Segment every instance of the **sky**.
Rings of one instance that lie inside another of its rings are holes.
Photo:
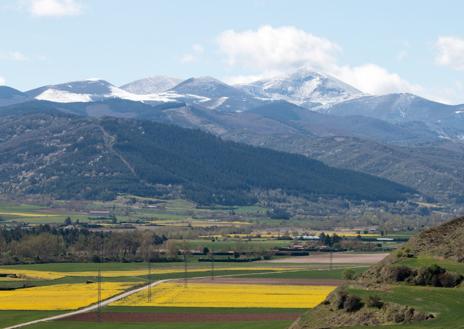
[[[304,67],[332,75],[369,94],[383,94],[395,92],[410,92],[435,100],[451,104],[464,103],[464,46],[463,1],[333,0],[316,1],[304,0],[239,0],[229,1],[205,0],[0,0],[0,83],[25,91],[43,85],[92,78],[102,78],[118,86],[148,76],[163,75],[184,78],[195,76],[213,76],[229,83],[241,83],[288,73]]]

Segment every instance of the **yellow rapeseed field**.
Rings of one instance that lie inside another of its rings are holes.
[[[97,283],[90,284],[65,284],[36,287],[6,291],[0,291],[0,310],[70,310],[80,308],[97,302]],[[134,283],[103,282],[102,285],[102,298],[106,299],[114,295],[121,293],[135,284]]]
[[[32,213],[14,212],[0,212],[0,215],[10,216],[25,217],[56,217],[61,215],[54,214],[50,214]]]
[[[177,227],[187,227],[187,226],[204,228],[211,227],[237,227],[250,225],[252,224],[248,222],[234,221],[206,221],[194,220],[190,221],[170,220],[155,220],[150,223],[162,226]]]
[[[168,282],[159,285],[153,288],[152,293],[153,295],[151,303],[147,301],[146,292],[142,291],[117,302],[111,305],[126,306],[150,306],[173,307],[222,307],[245,308],[311,308],[316,306],[324,300],[336,287],[330,286],[263,285],[245,284],[218,284],[188,283],[186,287],[183,283]]]
[[[26,270],[9,268],[7,269],[0,268],[0,273],[5,274],[7,274],[16,275],[18,278],[27,279],[52,280],[62,278],[66,276],[63,273],[46,271],[32,270]]]
[[[51,280],[62,278],[67,276],[84,277],[92,277],[96,276],[96,271],[66,272],[45,271],[8,268],[4,269],[0,268],[0,273],[5,274],[15,274],[18,278]],[[296,268],[282,267],[271,267],[217,267],[216,271],[252,271],[256,272],[263,271],[282,271],[295,269]],[[147,269],[138,269],[136,270],[126,270],[102,271],[102,277],[124,277],[141,276],[147,274]],[[169,268],[167,269],[153,269],[151,274],[163,274],[180,273],[184,272],[184,268]],[[192,267],[188,270],[191,272],[206,272],[210,271],[210,267],[196,268]]]

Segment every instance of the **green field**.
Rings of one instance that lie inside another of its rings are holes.
[[[464,288],[442,288],[416,287],[400,286],[386,292],[375,292],[376,295],[380,296],[383,300],[400,304],[405,304],[426,312],[437,314],[437,318],[432,320],[424,321],[413,324],[385,326],[381,328],[404,328],[417,329],[424,328],[437,329],[454,328],[452,329],[464,328],[463,314],[464,306]],[[353,294],[365,297],[372,293],[364,290],[352,289]],[[352,327],[357,329],[362,327]]]
[[[262,274],[251,274],[242,276],[242,277],[257,278],[277,278],[300,279],[340,279],[340,280],[344,279],[343,272],[348,268],[352,268],[348,265],[346,268],[334,269],[321,269],[307,270],[295,271],[272,273],[273,272]],[[365,271],[369,267],[353,267],[354,274],[359,274]]]
[[[0,328],[2,328],[16,324],[30,321],[59,314],[61,312],[49,311],[0,311]]]
[[[235,322],[215,322],[205,323],[207,322],[189,323],[182,322],[176,323],[114,323],[110,322],[106,323],[90,322],[64,321],[58,321],[56,322],[44,323],[31,326],[28,328],[35,329],[60,329],[64,328],[71,329],[86,329],[90,328],[105,329],[185,329],[286,329],[293,321],[261,321],[257,322],[253,321]]]
[[[398,261],[397,264],[402,265],[408,266],[413,268],[417,268],[429,266],[436,264],[450,271],[459,273],[464,274],[464,263],[460,263],[449,260],[445,260],[437,259],[429,257],[419,257],[417,258],[403,258]]]
[[[369,296],[379,296],[382,301],[404,305],[435,315],[435,319],[408,324],[382,325],[381,328],[401,328],[420,329],[424,328],[437,329],[445,329],[447,328],[460,329],[464,328],[463,312],[464,308],[464,284],[456,288],[437,288],[433,287],[411,286],[404,283],[385,287],[381,290],[369,289],[369,290],[351,286],[347,289],[349,293],[361,297],[365,302]],[[428,266],[435,264],[442,266],[448,270],[464,274],[464,264],[448,260],[443,260],[420,256],[417,258],[400,258],[394,265],[404,265],[414,268],[418,268]],[[321,309],[316,311],[313,315],[311,310],[304,316],[306,323],[317,323],[317,318],[324,317],[327,311]],[[360,329],[366,326],[343,327],[345,328]],[[327,277],[336,275],[337,270],[330,272]],[[288,273],[289,276],[300,272]]]
[[[266,213],[267,209],[257,206],[206,207],[198,207],[193,203],[189,201],[180,199],[168,200],[160,200],[147,198],[135,197],[134,198],[141,201],[157,202],[163,205],[159,208],[141,207],[130,207],[124,201],[133,197],[127,196],[120,199],[108,202],[96,201],[83,202],[79,204],[79,211],[71,210],[67,210],[69,205],[64,201],[54,201],[53,206],[49,207],[43,205],[23,203],[8,202],[4,201],[0,202],[0,219],[6,222],[11,222],[15,221],[33,224],[56,224],[63,223],[68,216],[75,220],[82,222],[86,222],[93,221],[89,219],[88,212],[94,210],[109,210],[114,212],[119,221],[126,221],[130,222],[140,220],[186,220],[193,221],[197,220],[222,219],[226,219],[230,216],[230,212],[234,212],[236,215],[246,217],[246,220],[253,220],[266,218]]]

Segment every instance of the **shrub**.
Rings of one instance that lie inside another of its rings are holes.
[[[355,280],[356,278],[356,272],[352,269],[345,269],[343,272],[343,278],[346,280]]]
[[[455,287],[459,285],[463,280],[463,276],[457,273],[449,272],[445,269],[437,265],[430,265],[432,266],[422,268],[418,271],[416,276],[414,279],[414,284],[417,285],[427,286],[442,287]]]
[[[335,301],[334,304],[337,309],[342,309],[344,308],[344,304],[348,296],[348,294],[347,292],[342,290],[337,293],[335,297]]]
[[[406,266],[396,266],[398,267],[393,267],[389,268],[389,277],[392,281],[397,282],[401,282],[406,281],[412,277],[415,276],[415,271],[410,268]]]
[[[354,312],[360,310],[364,305],[360,297],[353,295],[348,295],[345,300],[343,306],[346,312]]]
[[[462,283],[464,279],[462,275],[456,273],[448,272],[444,272],[440,277],[440,283],[442,287],[455,287]]]
[[[384,306],[384,302],[377,296],[372,296],[372,295],[368,297],[367,303],[368,307],[372,307],[380,309],[381,308]]]

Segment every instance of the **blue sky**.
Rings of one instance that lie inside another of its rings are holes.
[[[179,0],[160,1],[148,0],[127,1],[121,0],[1,0],[0,5],[0,83],[26,90],[45,84],[90,78],[103,78],[117,85],[141,78],[160,74],[184,78],[209,75],[231,82],[241,82],[291,71],[303,65],[335,76],[369,93],[412,92],[434,99],[452,103],[464,103],[464,25],[462,21],[464,1],[369,1],[353,0],[347,1],[249,0],[245,1]]]

